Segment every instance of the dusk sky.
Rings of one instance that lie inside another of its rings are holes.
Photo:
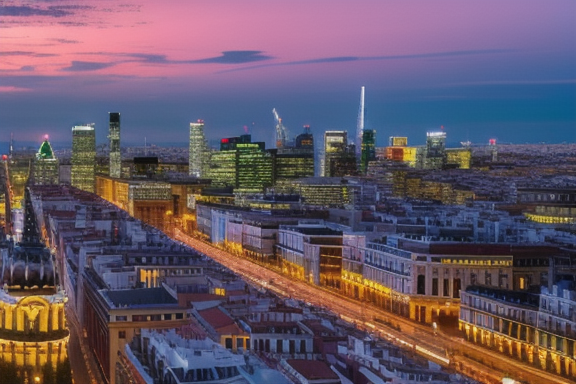
[[[12,131],[16,141],[41,142],[43,134],[49,134],[52,142],[71,143],[71,126],[95,122],[98,142],[106,142],[108,111],[121,112],[122,142],[135,143],[188,142],[189,122],[204,119],[208,139],[236,136],[248,130],[255,140],[272,143],[274,127],[272,108],[276,108],[292,135],[299,134],[306,123],[318,139],[326,129],[355,131],[361,86],[366,86],[367,128],[376,129],[379,146],[385,146],[389,135],[408,136],[410,144],[423,144],[426,132],[445,126],[449,142],[487,143],[491,137],[503,142],[576,142],[576,1],[572,0],[438,0],[360,0],[299,0],[283,1],[261,0],[112,0],[3,0],[0,4],[0,141],[8,141]]]

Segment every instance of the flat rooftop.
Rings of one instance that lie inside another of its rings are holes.
[[[126,307],[144,306],[169,305],[178,305],[178,301],[163,288],[148,288],[119,290],[110,290],[101,292],[103,295],[108,298],[109,302],[117,308]]]

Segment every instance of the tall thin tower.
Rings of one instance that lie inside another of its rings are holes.
[[[204,132],[204,120],[199,120],[194,123],[190,123],[189,150],[189,175],[199,177],[204,177],[208,163],[208,157],[209,155]]]
[[[120,139],[120,113],[116,112],[110,112],[109,115],[109,136],[108,134],[110,152],[109,156],[110,164],[109,173],[110,177],[117,178],[121,178],[121,162]]]
[[[358,115],[356,135],[355,146],[355,151],[357,159],[357,164],[360,164],[361,155],[362,151],[362,142],[364,130],[365,110],[365,88],[363,85],[361,88],[360,102]]]

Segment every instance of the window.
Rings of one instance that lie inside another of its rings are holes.
[[[116,318],[116,321],[127,321],[127,317],[126,315],[122,316],[118,316],[118,315],[114,318]]]
[[[119,331],[118,334],[119,339],[125,339],[126,337],[126,332],[124,331]]]
[[[460,278],[455,278],[453,281],[453,293],[452,297],[455,298],[460,298],[461,282]]]
[[[183,313],[176,313],[175,316],[176,319],[183,319]]]
[[[164,314],[164,320],[172,320],[172,314]]]
[[[450,295],[449,288],[449,279],[443,279],[443,294],[444,296],[448,296]]]
[[[425,295],[425,275],[418,275],[417,280],[417,294]]]
[[[432,295],[434,296],[438,296],[438,278],[433,278],[432,281]]]

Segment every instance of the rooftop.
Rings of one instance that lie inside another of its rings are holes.
[[[310,360],[290,359],[286,361],[291,367],[303,376],[308,380],[335,379],[339,379],[338,375],[330,369],[328,365],[324,362],[315,360]]]
[[[109,302],[116,308],[125,307],[144,306],[167,305],[178,305],[177,299],[172,296],[163,288],[144,288],[143,289],[113,290],[102,291],[103,295],[108,298]]]

